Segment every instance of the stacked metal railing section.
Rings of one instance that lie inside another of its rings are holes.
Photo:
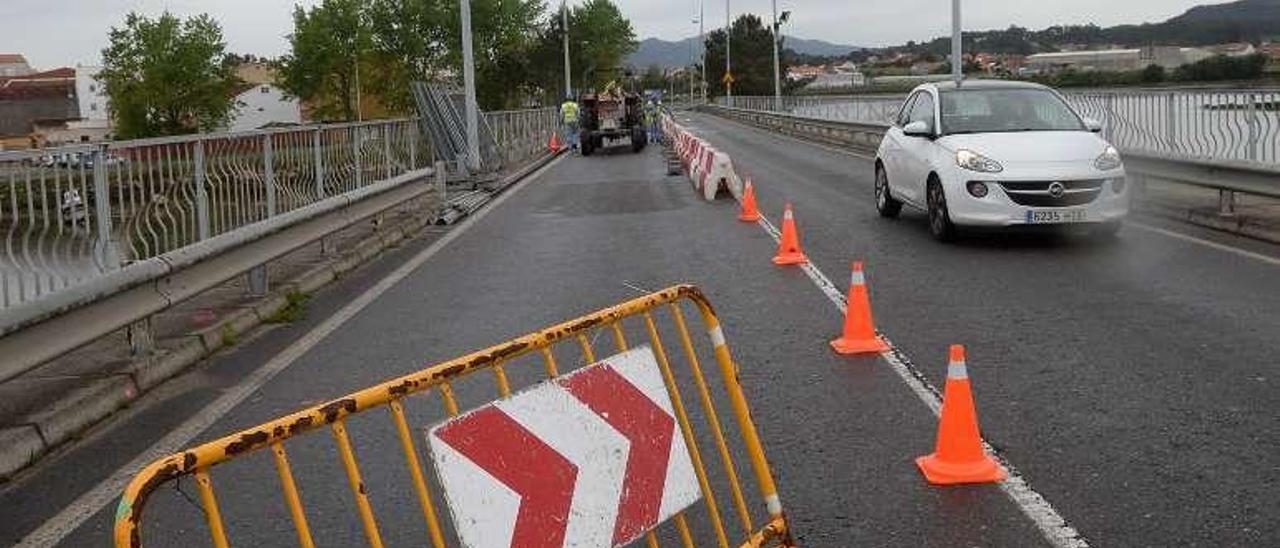
[[[433,154],[428,141],[421,138],[412,120],[385,121],[140,140],[27,151],[0,152],[0,293],[0,311],[79,284],[130,263],[155,257],[330,198],[430,165]]]
[[[1209,90],[1197,89],[1170,90],[1068,91],[1063,95],[1082,115],[1101,121],[1107,139],[1124,151],[1153,153],[1165,156],[1220,160],[1232,160],[1280,164],[1280,89]],[[888,123],[893,119],[905,95],[818,96],[783,96],[782,112],[808,118],[857,123]],[[739,109],[778,112],[778,102],[771,96],[734,97],[734,106]]]

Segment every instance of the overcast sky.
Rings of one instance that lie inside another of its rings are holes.
[[[276,56],[288,49],[284,37],[291,31],[291,14],[294,4],[314,5],[320,0],[0,0],[0,53],[23,52],[38,69],[97,62],[109,26],[122,24],[124,15],[132,10],[154,15],[166,9],[183,16],[207,11],[221,22],[232,52]],[[786,34],[853,45],[878,46],[930,39],[950,32],[950,1],[944,0],[778,0],[780,10],[793,10],[792,20],[784,30]],[[1222,2],[1215,0],[966,0],[964,20],[966,30],[1004,28],[1011,24],[1036,28],[1062,23],[1096,23],[1102,26],[1165,20],[1197,4]],[[655,36],[673,41],[698,32],[691,18],[698,9],[697,0],[614,0],[632,21],[639,38]],[[771,0],[731,0],[734,15],[748,11],[768,16]],[[705,7],[708,29],[725,24],[725,3],[721,0],[710,0]]]

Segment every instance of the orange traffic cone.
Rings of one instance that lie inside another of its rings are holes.
[[[741,211],[738,220],[746,222],[757,222],[761,216],[757,207],[753,185],[749,179],[746,182],[741,205]]]
[[[780,244],[773,262],[778,265],[795,265],[808,263],[808,259],[801,249],[798,233],[795,223],[791,204],[787,203],[784,211]]]
[[[563,148],[558,136],[558,132],[553,131],[549,140],[548,147],[550,152],[554,153],[558,152]]]
[[[863,268],[863,262],[853,262],[850,288],[847,295],[846,314],[841,337],[830,342],[836,353],[843,354],[879,353],[889,350],[888,345],[876,335]]]
[[[950,349],[948,370],[935,453],[915,459],[917,464],[929,483],[942,485],[949,484],[998,482],[1006,478],[1007,473],[994,458],[985,453],[979,431],[979,426],[966,367],[963,345],[952,345]]]

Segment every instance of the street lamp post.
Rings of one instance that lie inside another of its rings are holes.
[[[703,47],[701,67],[701,99],[704,105],[707,101],[706,57],[707,55],[705,40],[705,28],[704,24],[705,18],[705,2],[700,4],[699,28],[700,42]]]
[[[728,107],[733,107],[732,82],[731,47],[731,36],[732,24],[730,0],[726,0],[726,22],[725,35],[726,41],[725,45],[726,67],[724,81],[726,88],[726,103]]]
[[[571,76],[570,57],[568,33],[569,31],[568,23],[567,0],[562,0],[562,19],[563,41],[564,67],[565,89],[565,98],[572,97]]]
[[[475,72],[471,20],[470,0],[460,0],[461,6],[461,22],[464,84],[465,94],[465,106],[467,141],[467,168],[473,172],[479,171],[480,165],[479,154],[478,117],[478,106],[476,100]]]
[[[779,47],[780,33],[780,23],[778,19],[777,4],[777,0],[772,0],[773,27],[773,64],[775,80],[775,111],[782,112],[781,78],[780,69]]]
[[[963,79],[962,46],[961,13],[961,0],[952,0],[952,77],[958,85]]]

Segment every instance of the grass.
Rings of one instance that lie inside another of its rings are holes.
[[[306,303],[310,297],[308,294],[295,290],[291,290],[286,296],[286,303],[266,319],[266,322],[272,324],[292,324],[305,317],[306,307]]]

